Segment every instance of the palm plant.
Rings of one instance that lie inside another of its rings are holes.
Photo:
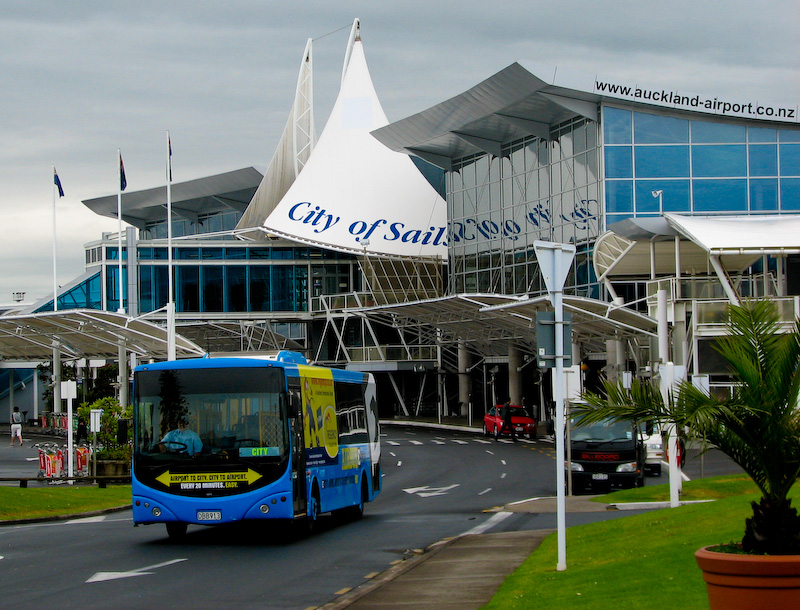
[[[747,519],[741,547],[748,552],[763,554],[800,554],[800,518],[787,495],[800,472],[800,320],[789,333],[780,333],[778,312],[774,303],[767,301],[755,301],[729,308],[728,335],[718,339],[716,349],[727,362],[735,384],[730,397],[715,397],[683,381],[666,402],[653,382],[634,382],[629,391],[618,382],[605,382],[603,395],[588,393],[583,396],[587,403],[574,409],[580,417],[588,422],[609,418],[645,422],[652,421],[669,422],[716,447],[741,467],[755,482],[762,496],[759,502],[752,502],[753,516]]]

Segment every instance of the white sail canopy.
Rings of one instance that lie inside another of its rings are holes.
[[[325,128],[303,170],[264,224],[266,232],[296,241],[340,251],[359,252],[367,251],[372,254],[447,257],[446,204],[406,154],[391,151],[375,139],[370,132],[388,123],[375,91],[366,62],[356,21],[347,54],[341,89]]]
[[[295,99],[286,125],[269,167],[251,201],[237,225],[236,230],[248,229],[260,227],[288,190],[306,163],[315,144],[316,138],[313,113],[313,85],[312,40],[308,39],[298,77]],[[251,237],[266,237],[259,231],[253,233]]]

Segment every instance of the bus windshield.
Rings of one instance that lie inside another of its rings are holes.
[[[169,462],[218,463],[246,462],[251,464],[286,460],[289,445],[288,430],[284,409],[284,376],[281,368],[178,368],[166,370],[157,369],[138,371],[135,376],[135,461],[137,466],[163,466]]]

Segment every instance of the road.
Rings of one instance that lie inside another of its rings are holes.
[[[367,506],[363,520],[345,523],[323,515],[320,531],[308,537],[282,526],[191,527],[184,543],[170,543],[162,526],[132,527],[129,511],[89,519],[0,527],[0,582],[7,607],[25,608],[235,608],[306,609],[321,605],[383,571],[391,565],[441,539],[471,531],[509,531],[555,527],[555,515],[511,514],[495,510],[506,503],[555,493],[555,462],[553,446],[542,442],[498,442],[475,435],[386,426],[383,440],[384,489],[376,501]],[[595,513],[568,516],[568,525],[617,515]],[[29,450],[16,448],[15,460]],[[13,451],[6,447],[1,458]]]

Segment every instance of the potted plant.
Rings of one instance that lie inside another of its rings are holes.
[[[752,502],[753,515],[746,520],[741,544],[699,549],[696,554],[697,563],[703,571],[712,608],[800,608],[800,518],[787,495],[800,472],[800,321],[796,321],[791,333],[780,333],[780,320],[775,303],[761,300],[729,307],[728,335],[718,338],[716,349],[727,362],[735,384],[730,396],[718,397],[703,391],[686,382],[681,383],[667,402],[652,382],[634,382],[629,392],[618,382],[605,382],[603,395],[588,393],[583,396],[587,403],[574,409],[587,421],[596,421],[608,417],[626,420],[671,422],[696,438],[703,438],[737,463],[752,479],[761,493],[760,502]]]

